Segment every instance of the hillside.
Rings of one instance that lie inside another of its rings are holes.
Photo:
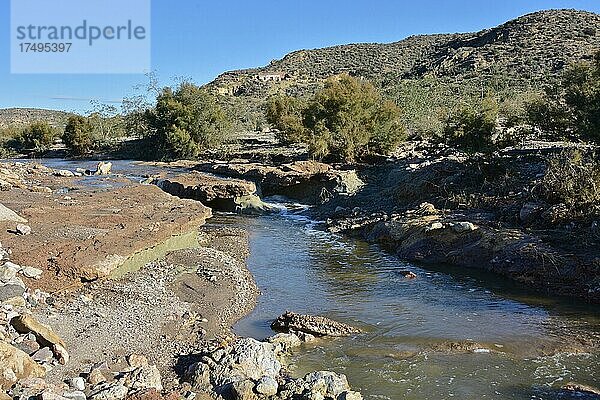
[[[588,59],[600,46],[600,15],[590,12],[571,10],[548,10],[525,15],[494,28],[472,33],[424,35],[410,37],[401,41],[387,44],[351,44],[320,49],[295,51],[261,68],[225,72],[207,86],[225,96],[225,102],[234,105],[241,119],[254,123],[260,118],[259,107],[266,97],[273,93],[284,92],[291,95],[301,95],[315,91],[327,77],[344,72],[371,80],[392,97],[401,102],[416,88],[422,92],[436,92],[439,97],[448,97],[459,93],[480,93],[483,87],[522,90],[536,88],[558,77],[565,66],[576,61]]]
[[[45,109],[23,108],[9,108],[7,109],[0,109],[0,129],[8,127],[20,127],[36,121],[47,121],[51,126],[62,127],[66,124],[67,117],[72,114],[67,112]]]

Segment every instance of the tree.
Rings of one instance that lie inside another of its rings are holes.
[[[289,98],[274,98],[267,105],[267,119],[277,128],[283,131],[286,139],[308,143],[311,156],[320,159],[327,157],[336,160],[352,162],[373,154],[386,154],[393,150],[405,137],[405,129],[401,122],[401,111],[393,102],[383,99],[379,91],[370,83],[345,74],[327,80],[324,88],[316,93],[301,110],[297,100]]]
[[[92,135],[93,128],[88,119],[82,116],[71,116],[69,118],[63,134],[63,141],[68,150],[75,155],[83,155],[89,152],[93,147],[94,142]]]
[[[36,152],[45,152],[53,143],[54,139],[57,135],[57,131],[46,122],[34,122],[27,127],[21,132],[20,139],[21,143],[25,148],[34,150]]]
[[[148,138],[153,145],[151,156],[161,159],[169,159],[192,158],[196,157],[200,151],[219,145],[227,136],[228,120],[213,96],[204,89],[188,82],[183,82],[174,90],[168,87],[163,89],[158,96],[155,108],[148,110],[145,114],[150,131]]]
[[[597,51],[593,63],[582,63],[576,64],[567,70],[562,81],[565,102],[574,119],[574,127],[577,133],[584,139],[594,141],[600,144],[600,51]]]

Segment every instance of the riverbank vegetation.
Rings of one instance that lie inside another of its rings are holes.
[[[302,142],[309,145],[309,153],[313,158],[352,162],[374,154],[386,154],[394,150],[405,137],[405,129],[402,124],[400,108],[390,101],[383,98],[381,94],[371,83],[346,75],[331,78],[326,82],[325,87],[305,102],[283,95],[270,99],[266,105],[266,116],[268,121],[280,131],[279,136],[286,143]]]

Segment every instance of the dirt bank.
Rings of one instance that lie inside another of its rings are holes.
[[[36,316],[53,327],[69,347],[71,359],[67,365],[53,369],[49,375],[49,380],[57,383],[69,377],[74,377],[100,361],[107,361],[112,370],[125,366],[125,357],[133,353],[146,355],[151,364],[158,365],[166,390],[179,386],[178,364],[182,362],[180,358],[194,352],[200,344],[210,339],[227,340],[231,335],[230,327],[254,307],[258,291],[245,263],[248,252],[246,233],[223,227],[210,227],[199,230],[200,247],[170,253],[165,259],[148,264],[143,269],[116,280],[104,280],[86,285],[75,292],[58,297],[52,306],[39,307],[36,311]],[[213,269],[216,279],[204,272]]]

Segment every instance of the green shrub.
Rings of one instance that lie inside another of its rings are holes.
[[[574,64],[565,71],[559,84],[547,88],[543,97],[534,100],[527,105],[529,122],[546,134],[552,139],[577,138],[593,142],[600,143],[600,50],[595,56],[594,61],[590,63],[584,62]]]
[[[177,87],[174,92],[171,88],[164,88],[157,98],[156,108],[146,111],[145,116],[149,129],[148,139],[153,145],[149,150],[147,156],[160,159],[170,159],[193,158],[197,156],[201,150],[211,148],[221,143],[227,138],[229,122],[225,114],[212,95],[204,89],[185,81]]]
[[[305,140],[304,128],[302,124],[301,116],[304,106],[303,102],[298,99],[289,96],[279,95],[273,97],[268,100],[265,106],[265,117],[267,122],[278,131],[276,136],[282,143],[295,143]]]
[[[463,106],[450,115],[445,122],[443,130],[443,137],[446,143],[453,146],[468,152],[490,152],[496,149],[494,138],[497,129],[498,111],[498,104],[496,100],[488,96],[479,104],[475,106]]]
[[[20,137],[20,141],[23,147],[27,149],[33,150],[36,152],[43,152],[49,149],[57,136],[57,130],[49,125],[47,122],[34,122],[22,130]]]
[[[344,74],[327,80],[324,88],[316,93],[304,106],[297,100],[287,97],[280,97],[269,100],[266,108],[267,118],[272,125],[281,131],[285,141],[304,142],[308,144],[311,156],[318,159],[328,157],[333,160],[352,162],[373,154],[386,154],[395,149],[406,136],[404,127],[401,122],[401,113],[398,107],[392,102],[384,100],[379,92],[372,84]]]
[[[71,116],[68,120],[63,135],[63,142],[71,154],[76,155],[83,155],[88,153],[93,149],[94,141],[92,134],[93,128],[88,119],[81,116]]]
[[[21,146],[21,129],[13,126],[9,126],[4,128],[0,128],[0,158],[7,158],[14,155],[16,151],[20,150]]]

